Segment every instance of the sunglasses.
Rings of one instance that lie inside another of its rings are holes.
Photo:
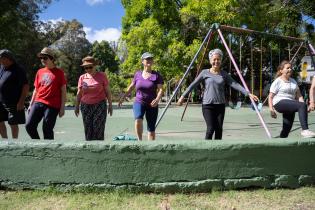
[[[48,60],[50,58],[46,57],[40,57],[41,60]]]
[[[92,69],[93,69],[93,66],[88,66],[84,67],[85,70]]]

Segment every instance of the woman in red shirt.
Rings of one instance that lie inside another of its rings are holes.
[[[32,139],[40,139],[37,129],[39,123],[43,118],[43,133],[44,139],[54,139],[54,134],[53,130],[55,125],[57,116],[62,117],[65,112],[66,90],[66,81],[65,76],[63,70],[56,67],[55,63],[55,56],[53,50],[45,47],[38,55],[42,63],[45,67],[38,70],[35,78],[34,85],[35,86],[29,108],[28,109],[28,115],[26,123],[26,130]]]

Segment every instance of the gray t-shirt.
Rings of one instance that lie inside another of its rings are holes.
[[[203,104],[223,104],[226,102],[225,97],[225,85],[228,85],[237,90],[241,92],[246,96],[250,93],[238,83],[225,71],[221,70],[219,74],[214,74],[209,71],[209,69],[204,69],[186,90],[183,94],[184,97],[188,95],[188,93],[194,89],[194,88],[204,80],[205,86],[203,97]]]
[[[296,81],[292,78],[289,78],[289,81],[284,81],[279,77],[274,80],[275,81],[271,84],[270,91],[270,92],[275,94],[274,98],[273,99],[273,105],[277,104],[280,101],[284,99],[291,100],[295,100],[297,91],[298,89],[298,85]]]

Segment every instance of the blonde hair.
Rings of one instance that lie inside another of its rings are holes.
[[[284,67],[286,64],[290,64],[291,65],[290,61],[286,60],[283,60],[279,65],[277,68],[277,72],[275,77],[277,78],[278,77],[282,75],[282,73],[280,72]]]

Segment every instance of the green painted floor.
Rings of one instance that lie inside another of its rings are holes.
[[[200,105],[193,105],[188,107],[183,121],[181,122],[180,120],[184,107],[173,106],[168,109],[157,129],[157,140],[181,140],[185,139],[192,140],[203,140],[206,127],[202,115]],[[238,110],[234,110],[227,107],[226,112],[224,125],[223,140],[245,140],[251,141],[268,139],[266,134],[255,112],[250,108],[242,108]],[[118,109],[115,105],[113,116],[107,118],[105,137],[105,141],[110,141],[115,136],[122,133],[126,133],[134,135],[134,124],[133,113],[129,104],[124,109]],[[74,114],[73,110],[67,110],[64,117],[58,119],[55,128],[55,139],[58,141],[65,141],[69,140],[80,141],[84,141],[84,133],[81,115],[77,118]],[[273,137],[278,137],[282,123],[282,117],[280,114],[277,119],[272,119],[269,115],[268,107],[264,107],[261,113]],[[298,115],[296,114],[295,122],[292,129],[289,139],[301,139],[300,134],[301,129],[298,119]],[[311,130],[315,131],[315,112],[309,114],[309,126]],[[20,139],[30,139],[26,133],[24,126],[20,126]],[[39,126],[40,135],[42,136],[41,127],[41,123]],[[161,108],[159,113],[162,113],[163,108]]]

